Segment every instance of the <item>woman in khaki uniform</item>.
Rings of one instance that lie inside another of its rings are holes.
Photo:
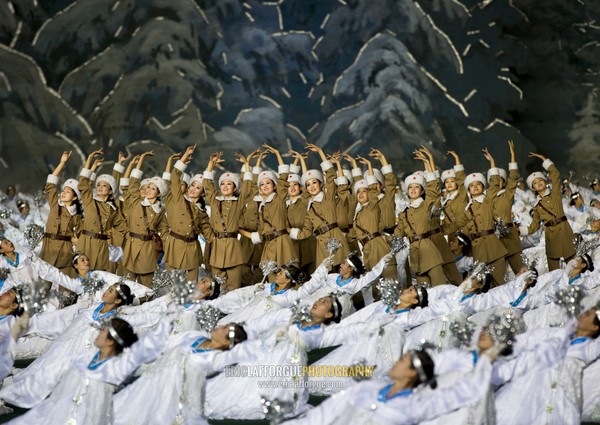
[[[288,174],[288,196],[286,201],[288,225],[289,228],[299,228],[303,227],[307,212],[308,194],[302,190],[300,174],[295,173]],[[304,273],[308,275],[312,274],[315,269],[316,238],[311,234],[308,238],[300,240],[292,240],[296,247],[298,254],[299,267]],[[296,156],[301,154],[294,153]],[[297,157],[295,161],[299,161]]]
[[[128,186],[124,186],[124,208],[128,211],[129,225],[129,231],[126,235],[124,244],[123,263],[124,267],[131,279],[140,283],[147,287],[151,287],[154,273],[157,269],[158,252],[155,248],[155,239],[167,233],[168,225],[159,197],[166,195],[168,186],[158,177],[151,178],[143,198],[140,192],[140,180],[143,174],[141,170],[145,157],[153,155],[153,152],[146,152],[140,156],[136,163],[136,168],[132,171],[128,182]]]
[[[203,182],[206,194],[206,199],[211,208],[210,224],[214,232],[214,237],[211,252],[210,264],[213,275],[226,277],[226,292],[241,287],[241,280],[243,257],[241,244],[238,238],[241,213],[242,206],[251,199],[252,191],[252,177],[249,163],[246,158],[241,155],[237,154],[238,160],[245,165],[244,184],[240,185],[240,179],[237,174],[228,172],[222,174],[219,179],[220,194],[217,193],[214,183],[214,167],[223,162],[222,152],[211,154],[204,176]]]
[[[395,235],[401,237],[408,237],[410,244],[409,260],[411,269],[419,283],[430,283],[434,285],[441,285],[446,283],[442,266],[443,260],[437,248],[430,238],[430,222],[429,217],[431,208],[439,197],[439,185],[435,175],[431,170],[428,159],[418,152],[416,158],[424,162],[427,173],[425,178],[419,174],[412,174],[405,179],[405,187],[410,203],[399,215]],[[425,191],[425,198],[421,197]]]
[[[124,233],[127,227],[125,222],[114,202],[113,195],[117,191],[115,179],[110,175],[105,174],[97,177],[95,182],[96,186],[96,195],[93,194],[92,182],[91,178],[96,169],[103,163],[103,159],[95,159],[103,153],[101,149],[91,153],[88,157],[85,165],[80,174],[78,187],[80,191],[84,212],[84,217],[76,246],[78,251],[84,253],[90,260],[90,267],[94,270],[108,270],[109,266],[108,248],[110,236],[110,230],[114,227]]]
[[[198,234],[202,233],[207,240],[211,237],[209,227],[208,216],[198,205],[200,193],[196,185],[190,184],[186,194],[183,190],[181,182],[182,176],[191,160],[196,147],[190,146],[181,158],[176,162],[170,175],[170,194],[167,198],[166,209],[167,221],[170,229],[166,235],[162,235],[164,251],[164,257],[168,270],[186,270],[188,280],[196,281],[198,277],[198,270],[201,263],[201,251],[198,239]]]
[[[360,180],[354,184],[354,192],[357,197],[358,203],[355,214],[353,223],[353,227],[350,232],[360,243],[362,247],[363,261],[365,268],[369,271],[373,269],[380,259],[390,252],[390,248],[383,235],[380,231],[381,216],[380,205],[378,197],[379,193],[370,161],[363,158],[359,158],[368,168],[367,180]],[[382,274],[384,278],[397,279],[397,273],[395,257],[392,257],[388,263]]]
[[[453,151],[448,151],[448,154],[454,157],[455,163],[453,169],[446,170],[441,174],[441,179],[446,191],[446,196],[441,198],[441,207],[442,211],[440,217],[442,230],[444,234],[450,236],[455,234],[459,229],[456,219],[464,214],[464,210],[469,200],[464,183],[465,178],[464,167],[461,163],[458,155]]]
[[[47,221],[40,255],[41,259],[57,268],[62,272],[72,277],[76,277],[76,271],[72,266],[73,246],[72,239],[76,234],[82,220],[81,209],[79,202],[80,194],[77,179],[68,179],[63,185],[60,195],[57,189],[58,179],[72,152],[63,152],[61,159],[55,170],[48,177],[44,191],[50,210]]]
[[[506,180],[506,172],[495,167],[495,162],[492,156],[488,152],[486,157],[490,162],[490,167],[488,180],[489,182],[490,192],[497,192],[492,200],[492,204],[495,221],[501,220],[505,223],[509,230],[508,234],[500,238],[501,242],[507,250],[506,260],[515,275],[525,271],[521,256],[522,250],[518,227],[512,222],[512,209],[517,183],[519,177],[518,168],[515,157],[513,141],[508,141],[511,157],[511,161],[509,164],[509,173]],[[504,173],[504,177],[500,174]]]
[[[458,224],[461,228],[463,233],[467,234],[471,238],[473,255],[474,260],[487,264],[493,268],[491,275],[493,280],[492,285],[497,286],[503,284],[506,265],[505,260],[506,250],[494,233],[494,218],[492,206],[492,201],[497,192],[492,189],[488,191],[487,196],[484,194],[485,182],[485,177],[480,173],[472,173],[467,176],[465,180],[465,184],[470,196],[470,201],[465,209],[464,215],[458,219]]]
[[[533,233],[539,229],[541,220],[545,222],[545,231],[546,253],[549,271],[559,269],[561,257],[567,262],[575,256],[574,235],[571,227],[568,222],[563,209],[562,198],[560,191],[560,173],[554,164],[550,159],[538,154],[530,153],[530,157],[536,157],[543,161],[542,165],[547,172],[553,189],[547,187],[546,177],[541,172],[534,172],[527,179],[528,186],[539,195],[533,210],[533,220],[528,228],[520,228],[522,236]]]
[[[287,210],[285,202],[288,190],[288,180],[289,166],[284,164],[282,157],[277,149],[265,144],[264,147],[268,153],[272,153],[276,156],[279,166],[279,178],[271,171],[263,171],[258,176],[258,189],[253,200],[259,202],[258,211],[259,223],[257,231],[250,233],[240,230],[243,236],[250,236],[254,244],[264,243],[261,257],[261,261],[270,260],[276,261],[279,267],[294,260],[297,266],[298,253],[287,231]]]
[[[395,189],[397,182],[396,177],[391,166],[384,155],[380,150],[372,148],[369,153],[369,156],[381,162],[381,172],[385,180],[385,187],[382,187],[381,184],[377,184],[377,199],[381,215],[380,214],[379,230],[389,235],[393,234],[396,226],[395,201]]]
[[[323,171],[326,175],[325,192],[323,188],[323,174],[317,170],[309,170],[304,173],[301,180],[310,196],[307,205],[307,214],[302,228],[291,228],[290,237],[296,240],[306,239],[313,234],[316,238],[316,264],[320,264],[329,254],[327,250],[327,242],[331,237],[341,242],[341,248],[335,252],[332,265],[337,266],[341,264],[349,254],[349,248],[345,236],[339,228],[336,219],[336,174],[331,163],[320,148],[313,144],[307,144],[308,149],[319,154],[322,161],[321,166]]]

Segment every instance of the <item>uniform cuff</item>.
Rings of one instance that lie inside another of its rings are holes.
[[[143,172],[139,169],[133,169],[131,172],[130,177],[133,178],[140,180],[141,180],[143,176]]]
[[[253,179],[253,173],[249,172],[244,172],[243,175],[243,180],[246,181],[252,181]]]
[[[59,177],[52,174],[49,174],[47,178],[46,183],[49,184],[58,185]]]
[[[292,164],[290,165],[289,166],[289,172],[295,174],[300,174],[301,172],[301,166],[296,164],[297,165]]]
[[[80,171],[80,176],[86,178],[90,179],[92,175],[92,171],[90,169],[84,168]]]
[[[554,164],[549,158],[548,158],[543,161],[542,165],[545,170],[548,170],[550,166]]]
[[[170,180],[171,174],[172,173],[164,172],[163,171],[162,178],[163,180],[168,181]]]
[[[464,171],[464,165],[462,164],[458,164],[453,167],[453,170],[456,172],[460,172]]]
[[[118,163],[115,163],[113,167],[113,170],[121,174],[123,174],[125,171],[125,167],[122,165]]]
[[[356,178],[362,178],[363,176],[362,170],[361,169],[357,167],[358,168],[353,168],[351,171],[353,177]]]
[[[251,235],[251,240],[254,245],[262,243],[261,237],[260,236],[258,232],[252,232]]]
[[[206,170],[203,173],[203,179],[206,179],[214,181],[214,171],[210,171]]]
[[[490,176],[494,176],[499,175],[499,169],[496,167],[492,167],[494,168],[490,168],[489,173]]]
[[[378,181],[376,177],[375,176],[367,175],[366,178],[367,185],[373,185],[378,183]]]
[[[512,162],[510,163],[509,164],[508,169],[511,170],[518,170],[518,164],[516,162]]]
[[[431,182],[436,180],[438,179],[435,172],[427,172],[426,171],[425,176],[427,182]]]
[[[280,174],[289,173],[290,169],[290,166],[286,164],[282,164],[278,166],[278,173]]]
[[[254,166],[251,173],[254,174],[258,175],[259,174],[263,171],[263,169],[262,167]],[[243,173],[245,173],[245,169],[243,167],[241,171]]]
[[[175,168],[183,173],[186,170],[187,166],[187,165],[180,160],[177,160],[174,166],[174,168]]]
[[[323,172],[324,172],[332,168],[333,168],[333,164],[328,160],[326,160],[321,163],[321,168]]]
[[[387,174],[392,173],[392,165],[390,164],[387,165],[382,167],[381,170],[382,174]]]
[[[121,187],[125,187],[129,186],[129,178],[121,178],[119,181],[119,186]]]
[[[294,240],[296,240],[298,239],[298,235],[300,231],[300,229],[298,228],[292,228],[290,231],[290,238]]]

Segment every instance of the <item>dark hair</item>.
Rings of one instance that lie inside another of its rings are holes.
[[[234,345],[236,345],[243,342],[247,340],[247,333],[241,324],[233,324],[235,328],[234,335]],[[229,326],[231,325],[230,323]]]
[[[286,277],[290,279],[294,285],[300,285],[304,283],[306,278],[306,275],[302,272],[301,272],[299,268],[293,265],[284,265],[282,268],[284,269],[286,276]]]
[[[479,294],[483,293],[487,293],[491,287],[492,280],[492,276],[490,273],[486,273],[484,278],[482,282],[482,287],[478,289],[477,293]]]
[[[19,199],[16,204],[17,208],[19,211],[24,208],[29,206],[28,202],[22,199]]]
[[[118,282],[114,285],[118,285],[118,291],[116,291],[118,299],[122,300],[122,305],[130,305],[135,297],[132,293],[130,288],[128,285],[121,283],[120,285]]]
[[[73,255],[71,262],[73,267],[75,267],[76,266],[79,259],[82,255],[88,256],[81,252],[75,252]]]
[[[108,325],[110,330],[111,327],[117,334],[124,344],[123,345],[113,337],[109,330],[107,337],[115,342],[115,348],[118,355],[122,352],[124,348],[130,347],[133,344],[138,341],[138,338],[130,324],[126,321],[120,318],[114,318],[110,320]]]
[[[340,302],[336,296],[330,296],[331,301],[332,305],[330,310],[328,311],[332,313],[332,317],[328,318],[324,320],[323,324],[326,325],[330,324],[331,322],[340,323],[340,322],[342,315],[342,306]],[[337,314],[336,316],[336,312],[337,310]]]
[[[586,267],[586,270],[590,272],[593,272],[594,270],[594,263],[592,258],[589,254],[585,253],[587,254],[583,254],[581,257]]]
[[[462,254],[466,256],[470,255],[472,247],[472,244],[470,239],[469,236],[460,231],[457,231],[455,235],[456,238],[458,242],[462,245],[462,249],[461,250]]]
[[[600,337],[600,320],[598,317],[597,311],[596,313],[595,311],[593,324],[599,327],[598,328],[598,329],[591,337],[594,339],[598,338],[599,335]]]
[[[9,313],[11,315],[17,316],[21,316],[24,312],[24,308],[21,304],[21,299],[22,301],[23,295],[21,289],[16,288],[12,288],[7,291],[8,292],[13,291],[15,295],[14,304],[15,302],[18,306]]]
[[[214,277],[210,276],[212,290],[210,295],[205,299],[208,300],[212,300],[218,298],[220,295],[221,286],[219,281]]]
[[[353,252],[348,255],[347,259],[354,265],[352,273],[353,278],[358,278],[363,274],[366,272],[364,265],[358,254],[355,252]]]
[[[425,374],[427,381],[422,383],[422,379],[417,372],[417,384],[427,384],[433,389],[437,388],[437,384],[434,373],[434,363],[430,355],[426,351],[422,350],[416,350],[411,352],[411,364],[413,369],[417,370],[413,361],[413,356],[416,356],[420,362],[422,370]]]
[[[415,286],[415,289],[417,292],[417,297],[418,303],[412,307],[414,308],[418,306],[424,308],[428,306],[428,292],[426,288],[422,286],[418,287],[419,286]],[[421,293],[421,297],[418,296]]]

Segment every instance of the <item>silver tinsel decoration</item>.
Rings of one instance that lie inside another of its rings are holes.
[[[509,235],[512,229],[508,227],[506,223],[502,218],[498,218],[495,222],[494,227],[494,231],[495,235],[499,238],[501,238],[505,237]]]
[[[359,368],[363,368],[367,366],[373,366],[369,364],[368,364],[366,359],[362,358],[352,364],[350,366],[356,370],[359,370]],[[365,380],[371,379],[373,377],[372,375],[364,374],[360,374],[356,373],[353,379],[358,382]],[[373,371],[375,366],[374,365],[372,370],[371,368],[371,371]]]
[[[326,247],[329,256],[331,256],[336,252],[343,246],[341,242],[335,238],[332,237],[327,240]]]
[[[34,203],[38,209],[42,207],[43,206],[45,202],[45,198],[44,193],[41,189],[40,191],[36,192],[34,196]]]
[[[475,261],[472,270],[469,274],[471,278],[476,280],[483,281],[487,275],[491,273],[494,269],[494,268],[482,262]]]
[[[459,343],[459,347],[470,347],[475,329],[475,325],[471,322],[467,321],[453,321],[450,325],[450,331]]]
[[[311,313],[311,306],[307,305],[308,304],[303,304],[301,300],[296,300],[294,304],[291,308],[292,314],[290,320],[291,324],[298,324],[302,325],[303,324],[312,322],[313,319]]]
[[[391,246],[390,251],[392,255],[395,255],[407,247],[407,245],[405,239],[397,236],[393,236],[391,242]]]
[[[8,219],[11,217],[12,213],[13,212],[7,209],[0,209],[0,219]]]
[[[526,254],[522,253],[521,254],[521,258],[524,265],[528,270],[535,270],[537,266],[537,259],[530,260],[530,259]]]
[[[91,297],[92,297],[107,284],[104,280],[91,275],[82,280],[83,292]]]
[[[31,250],[35,249],[35,248],[39,243],[42,239],[44,235],[44,228],[36,224],[30,224],[26,229],[25,233],[25,237],[28,243]]]
[[[98,330],[101,330],[109,325],[111,321],[115,318],[126,318],[122,316],[119,316],[119,315],[118,311],[116,314],[103,317],[101,317],[97,320],[93,320],[89,325]]]
[[[495,342],[510,345],[512,345],[515,334],[523,332],[526,327],[523,318],[512,309],[508,309],[502,313],[495,313],[489,317],[485,326],[484,327]]]
[[[40,312],[46,310],[47,304],[48,285],[41,281],[34,281],[27,284],[21,285],[19,287],[15,288],[18,294],[18,302],[25,311],[29,312],[30,316]]]
[[[213,331],[216,327],[218,322],[222,317],[221,312],[217,309],[211,306],[201,306],[196,313],[196,319],[200,329],[205,331],[209,333]]]
[[[582,238],[581,239],[575,238],[574,243],[576,247],[576,256],[583,256],[584,254],[588,254],[594,251],[600,244],[600,238],[595,236],[586,240]]]
[[[555,303],[565,308],[566,312],[569,317],[579,317],[582,311],[583,307],[582,302],[581,302],[585,295],[585,291],[582,287],[574,285],[568,285],[561,288],[556,292],[556,299]]]
[[[265,261],[260,262],[259,266],[265,278],[271,274],[277,271],[278,267],[276,261],[272,260],[263,260]]]
[[[154,274],[152,281],[152,288],[155,293],[160,289],[170,286],[172,282],[172,276],[170,272],[165,270],[157,270]]]
[[[56,297],[59,302],[59,308],[63,308],[67,306],[69,306],[73,304],[77,301],[77,294],[71,291],[67,290],[63,290],[59,289],[59,290],[55,292]]]
[[[269,420],[271,425],[280,424],[283,420],[283,419],[294,411],[294,402],[290,401],[284,401],[277,399],[269,399],[263,396],[261,398],[261,402],[264,414],[266,419]]]
[[[399,303],[399,299],[401,291],[401,286],[399,282],[395,280],[390,278],[385,279],[380,277],[378,287],[380,293],[381,299],[385,305],[392,309],[396,307]]]
[[[11,272],[11,269],[7,268],[0,268],[0,280],[4,281],[5,280],[7,279]]]
[[[194,302],[194,295],[197,293],[196,282],[190,281],[187,280],[187,273],[182,270],[174,270],[170,272],[171,276],[171,284],[169,293],[173,302],[174,302],[178,305],[183,305],[187,303]]]

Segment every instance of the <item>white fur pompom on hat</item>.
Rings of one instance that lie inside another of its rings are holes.
[[[486,181],[485,176],[481,173],[470,173],[465,179],[464,185],[467,191],[471,183],[476,181],[481,183],[484,189],[486,188]]]
[[[321,182],[322,185],[323,181],[323,176],[321,171],[315,169],[311,169],[307,171],[302,175],[301,180],[302,186],[306,186],[307,182],[312,179],[316,179]]]

